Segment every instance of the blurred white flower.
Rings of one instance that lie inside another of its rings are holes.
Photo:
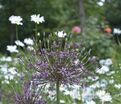
[[[77,90],[81,89],[80,88],[80,86],[75,84],[71,87]]]
[[[7,57],[3,56],[4,57],[0,58],[0,62],[1,61],[11,62],[12,60],[12,58],[11,57]]]
[[[105,2],[105,0],[100,0],[103,2]]]
[[[94,89],[99,88],[100,88],[100,84],[98,80],[97,82],[96,82],[90,86],[90,87]]]
[[[99,64],[103,66],[108,66],[112,65],[112,61],[109,57],[108,59],[103,60],[105,59],[103,59],[99,61]]]
[[[73,99],[77,99],[80,100],[81,99],[80,90],[80,86],[78,85],[72,85],[74,86],[70,85],[68,86],[67,88],[67,86],[62,85],[61,84],[60,89],[64,94],[65,95],[70,95]],[[70,89],[71,87],[71,90],[68,90],[68,88],[69,86]]]
[[[96,69],[96,73],[103,74],[104,74],[109,71],[109,67],[105,66],[102,66],[99,70],[99,68]]]
[[[121,88],[121,84],[115,84],[114,87],[118,89],[120,89]]]
[[[0,73],[0,78],[2,78],[2,79],[1,83],[4,84],[10,84],[9,81],[10,80],[15,80],[14,77],[19,75],[18,74],[16,71],[16,67],[9,67],[8,64],[2,64],[4,65],[0,65],[0,71],[1,75]]]
[[[54,98],[52,97],[56,95],[56,92],[54,91],[48,91],[48,97],[52,99]]]
[[[33,15],[31,15],[31,21],[32,21],[38,24],[41,23],[45,22],[44,17],[45,16],[41,16],[40,18],[40,14],[36,14],[38,15],[35,14]]]
[[[95,76],[94,78],[93,76],[91,80],[94,81],[98,80],[99,78],[99,76]]]
[[[60,91],[65,91],[66,90],[64,85],[61,85],[60,87]]]
[[[105,64],[105,60],[103,59],[99,61],[99,64],[103,66]]]
[[[107,60],[106,58],[105,65],[108,66],[112,65],[112,61],[109,57]]]
[[[99,97],[103,97],[101,96],[105,95],[105,91],[104,90],[100,90],[96,92],[96,95]]]
[[[100,6],[104,6],[102,5],[105,3],[101,2],[96,3]]]
[[[113,78],[112,80],[109,80],[110,85],[111,84],[115,83],[114,82]]]
[[[10,67],[8,70],[9,73],[13,75],[16,75],[17,74],[16,69],[16,67]]]
[[[0,4],[0,9],[3,8],[3,5]]]
[[[18,47],[19,46],[24,47],[25,46],[20,40],[16,40],[15,43]]]
[[[101,88],[106,88],[108,84],[108,83],[105,79],[102,79],[99,81],[100,85]]]
[[[87,101],[91,101],[94,96],[94,92],[93,88],[89,87],[85,88],[84,88],[82,92],[82,100],[83,102]]]
[[[7,74],[8,70],[8,65],[6,64],[2,65],[0,65],[0,69],[2,73],[3,74]]]
[[[110,72],[106,74],[109,76],[110,76],[116,73],[114,72],[116,71],[110,71]]]
[[[112,101],[112,98],[110,94],[105,92],[104,90],[100,90],[96,92],[96,94],[102,102],[105,102]]]
[[[79,59],[76,59],[74,62],[75,65],[78,65],[79,63]]]
[[[86,104],[97,104],[92,100],[90,101],[86,101]]]
[[[17,46],[15,45],[8,45],[7,47],[7,51],[9,51],[11,53],[18,53]]]
[[[60,100],[60,102],[61,104],[65,104],[65,101],[64,100]]]
[[[98,2],[96,3],[100,6],[103,6],[105,1],[106,0],[101,0]]]
[[[4,75],[4,78],[7,80],[13,80],[14,78],[15,77],[11,74],[8,74]]]
[[[64,91],[64,95],[70,95],[70,91],[66,90]]]
[[[4,80],[0,83],[4,84],[8,84],[11,83],[7,80]]]
[[[114,28],[113,33],[116,34],[120,35],[121,34],[121,30],[117,28]]]
[[[37,35],[40,36],[40,32],[38,32]]]
[[[9,21],[13,24],[19,25],[23,25],[22,20],[23,20],[20,16],[16,16],[12,15],[13,16],[9,17]]]
[[[30,38],[26,38],[25,40],[24,38],[24,43],[28,45],[33,45],[34,43],[32,39]]]
[[[56,35],[61,38],[64,38],[67,34],[62,31],[57,31],[59,32],[55,32]]]
[[[31,46],[27,46],[27,50],[31,51],[35,49]]]
[[[70,95],[73,99],[77,99],[80,100],[81,98],[81,94],[80,96],[79,90],[75,90],[77,89],[70,91]]]

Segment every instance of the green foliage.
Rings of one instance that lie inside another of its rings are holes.
[[[95,18],[91,17],[87,20],[87,24],[86,24],[84,32],[80,34],[73,34],[73,38],[74,37],[71,41],[73,41],[73,39],[85,45],[87,49],[91,49],[93,51],[91,51],[93,55],[95,55],[100,58],[111,57],[112,55],[111,50],[113,50],[115,43],[115,41],[113,41],[113,37],[112,34],[106,33],[104,33],[102,28],[101,27],[96,25],[98,22],[99,21]]]
[[[20,39],[24,39],[26,37],[31,36],[34,32],[34,27],[33,23],[30,23],[30,20],[27,19],[30,18],[30,15],[35,14],[39,14],[42,16],[44,16],[46,21],[43,26],[41,24],[38,29],[39,30],[42,32],[50,32],[54,30],[59,30],[56,28],[60,27],[60,29],[68,29],[74,25],[71,24],[74,24],[76,20],[79,25],[79,17],[78,10],[79,12],[78,6],[74,6],[77,5],[78,5],[78,0],[74,1],[76,0],[67,1],[69,0],[52,0],[54,1],[48,0],[8,0],[0,0],[0,4],[3,6],[0,10],[0,27],[3,27],[1,28],[0,29],[0,39],[2,40],[0,44],[0,47],[2,47],[5,45],[9,44],[10,42],[12,45],[15,39],[15,33],[14,26],[12,26],[8,20],[8,18],[12,15],[20,15],[24,20],[24,26],[20,27],[19,30]],[[1,48],[0,50],[4,50],[6,49]],[[33,27],[33,31],[32,29]],[[27,28],[24,28],[25,27]]]
[[[109,24],[113,27],[121,27],[121,24],[120,26],[121,22],[120,19],[121,21],[121,5],[120,7],[121,3],[121,0],[106,0],[104,7],[105,5],[105,15],[108,22],[109,20]]]

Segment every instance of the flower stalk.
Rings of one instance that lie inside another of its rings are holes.
[[[38,29],[37,28],[37,23],[35,26],[35,34],[37,38],[37,33]]]
[[[37,44],[38,40],[37,38],[38,32],[38,28],[36,23],[35,26],[35,43],[37,48]]]
[[[60,86],[59,79],[57,79],[56,84],[56,104],[60,104]]]
[[[18,28],[16,24],[16,38],[18,41]]]

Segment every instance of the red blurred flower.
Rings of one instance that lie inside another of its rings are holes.
[[[105,29],[104,27],[104,32],[109,33],[113,32],[112,31],[112,29],[108,27],[106,27]]]
[[[81,32],[81,28],[79,26],[75,26],[72,28],[72,32],[75,33],[80,33]]]

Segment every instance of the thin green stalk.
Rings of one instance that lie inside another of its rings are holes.
[[[60,84],[58,79],[56,82],[56,104],[60,104],[60,88],[59,90]]]
[[[37,37],[37,30],[38,32],[37,23],[35,26],[35,34]]]
[[[37,35],[38,31],[37,33],[38,30],[37,27],[37,24],[35,24],[35,39],[36,49],[37,47],[37,41],[38,43]]]
[[[16,24],[16,38],[18,41],[18,28]]]
[[[117,42],[118,40],[118,45],[121,46],[121,43],[118,36],[116,34]]]

